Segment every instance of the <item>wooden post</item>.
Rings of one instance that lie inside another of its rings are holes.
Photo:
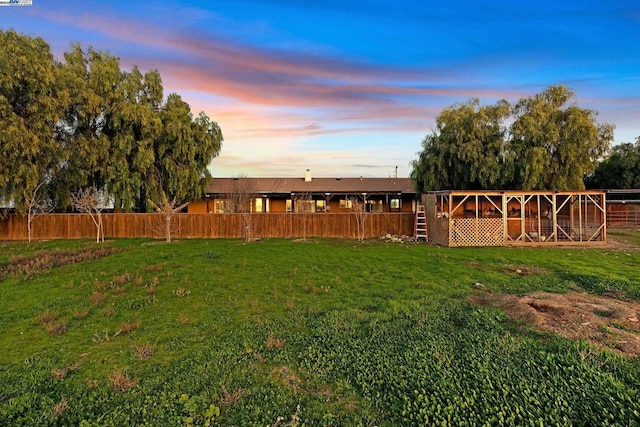
[[[602,218],[603,222],[602,241],[605,242],[607,241],[607,214],[606,197],[605,193],[602,193],[601,198],[602,196]]]
[[[557,204],[557,198],[555,192],[552,196],[552,221],[554,240],[557,244],[558,237],[557,222],[557,212],[556,208]]]
[[[506,194],[502,193],[502,218],[503,226],[504,244],[506,244],[509,238],[508,230],[508,226],[507,215],[508,215],[507,208],[507,203]]]

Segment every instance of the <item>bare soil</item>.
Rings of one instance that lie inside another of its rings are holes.
[[[610,297],[575,292],[560,294],[544,292],[536,292],[523,295],[479,293],[470,297],[471,302],[479,305],[500,308],[512,318],[537,330],[554,333],[570,339],[586,340],[596,346],[630,357],[638,357],[640,353],[640,302],[623,300]]]

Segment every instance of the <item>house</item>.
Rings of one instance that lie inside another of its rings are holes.
[[[583,191],[444,191],[427,193],[423,197],[427,227],[431,242],[449,246],[555,245],[576,244],[601,244],[606,242],[607,210],[605,192],[596,190]]]
[[[224,213],[241,212],[264,213],[291,213],[295,212],[314,213],[347,213],[352,211],[354,202],[370,213],[399,212],[415,212],[418,200],[418,196],[411,178],[313,178],[309,169],[302,178],[211,178],[204,199],[190,203],[188,207],[188,213]]]

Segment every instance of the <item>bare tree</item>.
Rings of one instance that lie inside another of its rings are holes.
[[[36,217],[44,213],[52,212],[53,208],[52,204],[48,200],[44,198],[40,191],[45,183],[43,180],[30,194],[25,190],[24,194],[27,220],[27,226],[28,242],[30,243],[32,239],[32,232],[33,222],[35,221]]]
[[[93,222],[97,232],[96,242],[104,242],[104,234],[102,216],[102,211],[106,208],[108,197],[106,193],[98,190],[94,187],[79,190],[74,194],[72,196],[72,201],[74,208],[78,211],[89,215]]]
[[[225,213],[236,213],[241,214],[243,223],[246,242],[253,240],[253,234],[252,207],[254,200],[258,196],[254,182],[250,180],[245,176],[242,175],[233,179],[231,187],[228,192],[223,195],[223,209]]]
[[[176,201],[175,197],[172,201],[169,201],[165,193],[162,191],[162,200],[161,204],[157,204],[153,201],[149,199],[149,202],[156,212],[162,215],[164,220],[163,230],[166,238],[166,242],[171,243],[171,235],[173,231],[172,223],[172,219],[175,214],[179,212],[187,206],[189,202],[184,203],[176,207]]]
[[[355,216],[357,228],[357,235],[358,241],[364,241],[366,233],[366,222],[367,216],[365,200],[361,201],[358,197],[353,197],[349,199],[351,202],[351,213]]]
[[[300,219],[302,223],[303,241],[306,241],[307,233],[307,224],[308,214],[311,212],[315,212],[315,206],[312,195],[311,193],[297,193],[295,196],[295,211]]]

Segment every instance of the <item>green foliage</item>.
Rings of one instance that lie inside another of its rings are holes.
[[[218,125],[203,113],[194,118],[188,105],[176,94],[170,94],[164,101],[161,76],[156,69],[143,73],[135,66],[129,71],[121,71],[119,59],[107,53],[89,49],[85,51],[78,45],[73,45],[61,63],[56,64],[45,41],[8,31],[0,33],[0,70],[4,76],[0,85],[0,141],[7,154],[0,161],[0,200],[13,201],[19,210],[24,210],[27,198],[39,184],[46,183],[49,201],[59,210],[71,209],[73,195],[80,189],[94,187],[110,196],[116,209],[129,211],[135,208],[146,212],[148,199],[159,200],[162,193],[181,203],[199,197],[210,175],[207,166],[220,151],[223,136]]]
[[[437,119],[436,131],[426,137],[423,142],[423,149],[418,160],[413,162],[413,177],[417,182],[420,189],[440,190],[445,189],[465,189],[500,188],[504,185],[508,168],[504,162],[505,139],[507,130],[504,123],[509,114],[510,108],[508,102],[503,100],[492,106],[481,106],[476,98],[466,103],[447,108],[441,112]]]
[[[179,403],[183,404],[183,410],[189,415],[184,418],[184,424],[186,427],[190,427],[198,425],[211,426],[216,417],[220,416],[220,409],[213,404],[207,405],[207,399],[202,396],[194,396],[190,397],[186,394],[182,394],[179,399]]]
[[[0,30],[0,119],[0,145],[2,152],[0,159],[0,200],[12,201],[20,212],[25,212],[27,200],[37,187],[51,176],[56,174],[58,166],[64,159],[65,154],[57,143],[56,132],[61,113],[66,107],[68,99],[65,92],[61,87],[58,77],[59,71],[55,64],[48,44],[40,38],[34,38],[19,34],[12,30],[4,31]]]
[[[630,383],[622,385],[617,370],[624,361],[602,354],[594,361],[582,361],[576,345],[556,339],[538,340],[531,336],[519,336],[503,315],[458,302],[448,302],[437,306],[426,305],[397,317],[379,319],[373,314],[334,313],[318,319],[311,326],[313,332],[305,350],[300,356],[300,364],[308,371],[328,382],[343,378],[356,389],[364,401],[385,416],[378,420],[394,425],[478,425],[491,424],[524,425],[532,420],[541,425],[576,424],[614,424],[638,419],[637,389]]]
[[[170,94],[160,113],[160,118],[163,130],[155,141],[154,148],[154,164],[147,178],[152,188],[161,189],[172,199],[176,199],[181,203],[201,197],[207,180],[202,178],[209,178],[210,174],[207,168],[211,160],[219,154],[221,148],[222,134],[218,125],[210,120],[205,114],[201,112],[194,120],[188,105],[176,94]],[[161,193],[156,189],[150,197],[160,201]]]
[[[106,242],[121,249],[96,259],[78,258],[74,264],[56,264],[28,276],[8,272],[0,286],[0,420],[6,425],[201,425],[524,425],[533,420],[544,425],[636,425],[640,415],[637,381],[640,373],[639,361],[599,351],[583,343],[529,331],[511,322],[502,312],[473,306],[464,301],[479,281],[487,290],[520,293],[536,290],[563,291],[574,288],[636,298],[640,252],[609,249],[489,248],[452,249],[425,245],[403,245],[369,241],[355,246],[352,241],[318,239],[303,248],[289,240],[273,239],[246,245],[242,240],[181,240],[170,245],[142,239]],[[2,244],[0,262],[9,266],[8,252],[18,259],[41,258],[45,252],[83,253],[91,244],[88,240]],[[41,323],[55,316],[69,323],[63,335],[49,335]],[[113,387],[114,371],[135,387]],[[176,298],[179,289],[188,289],[189,298]],[[515,266],[531,274],[517,274]]]
[[[508,188],[516,189],[573,190],[584,188],[584,176],[593,173],[598,159],[607,152],[613,137],[613,125],[596,123],[596,112],[573,105],[565,106],[575,95],[563,86],[551,86],[541,93],[519,100],[512,108],[504,99],[491,106],[480,106],[478,100],[444,109],[438,117],[436,129],[424,139],[418,159],[412,162],[412,176],[419,190],[426,191],[449,189],[485,189]]]
[[[594,111],[583,109],[573,104],[565,106],[575,95],[564,86],[551,86],[541,93],[519,101],[514,108],[515,119],[511,127],[511,137],[510,150],[513,154],[516,171],[513,183],[514,188],[529,190],[577,190],[584,189],[584,176],[594,172],[597,160],[608,151],[613,137],[613,126],[608,124],[597,124],[595,120],[597,115]]]
[[[594,173],[586,178],[586,183],[589,188],[620,189],[640,188],[640,137],[637,137],[635,144],[625,143],[614,146],[610,155],[599,163]]]

